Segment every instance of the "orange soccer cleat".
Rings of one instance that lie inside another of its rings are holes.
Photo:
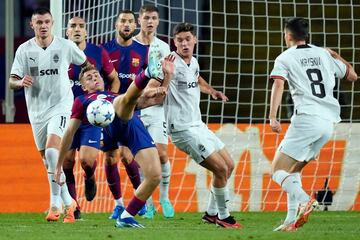
[[[76,208],[76,206],[77,206],[75,201],[73,200],[71,204],[69,205],[71,206],[65,206],[64,215],[63,223],[71,223],[75,222],[74,212]]]
[[[48,221],[58,221],[60,217],[60,211],[59,209],[55,207],[51,207],[49,210],[47,215],[45,219]]]
[[[310,215],[312,211],[316,209],[318,206],[318,202],[314,199],[310,199],[310,201],[304,204],[301,204],[299,207],[298,215],[294,224],[295,228],[297,228],[302,227],[306,222],[307,224]]]

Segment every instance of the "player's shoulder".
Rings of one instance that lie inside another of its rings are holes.
[[[32,38],[19,45],[18,49],[17,47],[17,52],[20,53],[21,53],[34,47],[36,43],[35,40],[35,38]]]
[[[101,52],[104,48],[102,46],[98,46],[98,45],[87,42],[86,44],[86,48],[85,48],[84,52],[86,52],[97,53],[95,52],[101,53]]]
[[[154,41],[154,43],[158,44],[160,47],[169,47],[169,44],[167,43],[163,40],[155,36]]]
[[[54,36],[54,44],[61,45],[65,45],[70,46],[72,47],[77,45],[72,41],[71,40],[60,37]]]
[[[132,48],[141,49],[146,49],[147,51],[148,47],[148,46],[143,44],[138,41],[134,41],[133,39],[131,46]]]
[[[278,56],[275,60],[277,62],[281,62],[285,63],[289,61],[289,59],[293,59],[293,55],[295,54],[296,56],[296,46],[291,46],[293,47],[288,48],[279,55]]]
[[[107,51],[111,51],[116,48],[117,48],[117,46],[116,39],[113,39],[103,44],[102,47],[104,47]]]
[[[148,45],[140,41],[137,37],[137,35],[135,36],[133,36],[132,39],[133,42],[136,42],[142,45],[148,46]]]

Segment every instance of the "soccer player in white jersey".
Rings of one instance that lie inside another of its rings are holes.
[[[167,151],[168,141],[168,137],[167,133],[163,107],[162,103],[148,108],[142,109],[140,117],[156,144],[156,145],[161,163],[162,178],[160,184],[160,204],[162,208],[163,215],[167,218],[171,218],[174,217],[174,210],[169,198],[169,188],[171,169]],[[139,15],[138,22],[140,26],[140,31],[134,38],[134,40],[142,44],[149,46],[149,54],[153,54],[153,52],[157,52],[160,58],[164,58],[170,54],[170,50],[169,45],[155,36],[156,31],[159,24],[159,9],[153,5],[143,5],[139,11]],[[154,217],[156,210],[153,203],[152,196],[147,201],[147,211],[144,217],[150,219]],[[154,79],[151,79],[145,91],[159,87],[162,83]]]
[[[309,214],[317,207],[318,202],[310,197],[302,188],[300,172],[309,161],[315,159],[323,145],[329,140],[332,135],[335,123],[340,122],[340,107],[338,102],[333,96],[333,90],[335,83],[335,77],[344,78],[350,81],[357,81],[357,75],[352,66],[335,52],[329,49],[317,47],[306,42],[309,31],[308,21],[302,18],[293,18],[285,20],[284,37],[288,49],[276,58],[270,78],[274,80],[272,88],[269,119],[272,132],[281,133],[281,126],[277,118],[277,113],[282,97],[285,81],[288,82],[291,95],[294,101],[294,113],[291,119],[291,123],[275,155],[272,165],[272,179],[277,183],[287,192],[288,206],[288,213],[284,222],[273,231],[293,231],[302,226],[308,221]]]
[[[176,51],[171,54],[175,56],[175,71],[172,79],[169,84],[168,93],[165,99],[164,104],[165,117],[167,124],[169,134],[173,143],[181,150],[189,155],[200,165],[213,173],[211,192],[207,210],[202,219],[208,223],[212,223],[225,228],[239,228],[242,226],[230,215],[227,205],[226,187],[228,178],[229,178],[234,168],[234,163],[225,147],[224,143],[202,122],[200,108],[200,91],[211,96],[215,99],[228,100],[226,96],[221,92],[214,89],[204,80],[199,75],[199,66],[197,60],[193,56],[193,51],[197,41],[194,26],[188,23],[181,23],[175,26],[173,34]]]
[[[17,89],[24,88],[28,113],[36,145],[42,157],[48,173],[48,179],[50,186],[50,208],[46,220],[51,221],[58,221],[60,216],[61,199],[65,205],[65,211],[64,222],[74,222],[74,217],[73,213],[75,205],[69,193],[66,185],[60,186],[54,182],[54,172],[58,157],[58,151],[63,133],[69,119],[71,108],[73,101],[73,96],[68,75],[68,68],[71,63],[84,66],[87,64],[86,57],[84,53],[71,41],[52,35],[53,18],[49,10],[41,7],[33,12],[30,25],[34,31],[35,37],[22,44],[17,50],[11,71],[9,81],[11,89]]]

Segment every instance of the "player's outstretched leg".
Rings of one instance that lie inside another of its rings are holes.
[[[144,227],[140,224],[134,219],[134,217],[146,203],[146,199],[148,199],[159,184],[161,179],[161,174],[160,161],[155,147],[149,147],[151,148],[142,149],[137,152],[135,156],[135,159],[144,173],[144,179],[136,191],[135,195],[130,202],[125,210],[117,220],[116,227],[122,228],[125,227]]]

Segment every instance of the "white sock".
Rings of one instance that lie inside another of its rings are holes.
[[[115,206],[120,206],[124,207],[123,197],[122,199],[122,197],[118,199],[114,199]]]
[[[228,209],[226,205],[225,195],[225,191],[226,187],[221,188],[217,188],[213,187],[213,189],[217,205],[218,211],[218,216],[221,220],[226,218],[230,216],[229,210]]]
[[[168,197],[170,178],[170,163],[168,160],[165,164],[161,164],[162,180],[161,178],[160,187],[160,200],[168,200],[169,197]]]
[[[295,197],[296,196],[290,196],[289,192],[288,194],[287,192],[287,214],[286,218],[284,222],[285,224],[289,224],[293,223],[296,219],[296,216],[298,208],[298,203]],[[300,186],[302,186],[301,181],[301,177],[299,172],[291,174],[297,178],[300,184]]]
[[[310,198],[302,188],[299,181],[297,177],[283,170],[277,170],[273,175],[273,180],[279,184],[286,192],[290,194],[290,198],[294,196],[296,200],[300,203],[304,203],[309,202]]]
[[[129,213],[126,211],[126,208],[122,213],[120,217],[120,218],[124,219],[123,218],[133,217],[131,218],[135,217],[133,216]]]
[[[61,198],[65,206],[69,206],[71,205],[73,200],[68,190],[68,188],[66,182],[66,178],[64,173],[62,173],[61,176],[61,182],[65,182],[64,183],[61,187]]]
[[[217,205],[214,193],[213,191],[213,187],[211,186],[210,192],[209,194],[209,198],[208,202],[207,211],[206,211],[209,215],[214,216],[218,213]]]
[[[47,163],[48,169],[48,179],[50,186],[50,206],[53,207],[60,208],[61,206],[60,198],[61,190],[61,186],[54,182],[54,174],[58,158],[59,153],[57,149],[53,148],[49,148],[45,150],[45,158]]]
[[[153,206],[154,205],[153,200],[151,195],[146,201],[146,205],[149,206]]]

